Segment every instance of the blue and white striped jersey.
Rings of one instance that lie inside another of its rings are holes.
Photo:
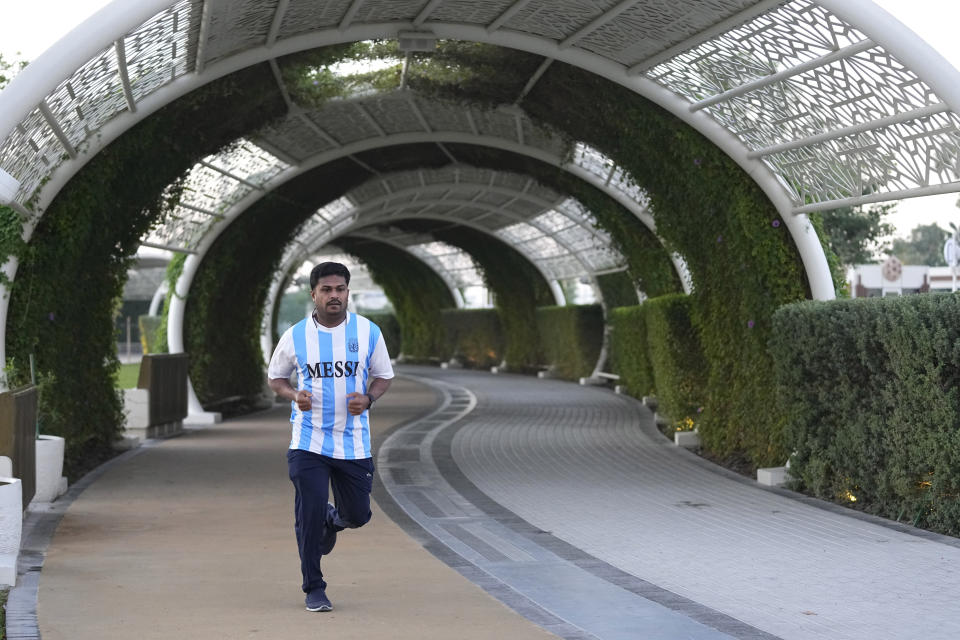
[[[294,370],[298,371],[298,389],[306,389],[312,392],[312,408],[301,412],[293,401],[291,414],[292,432],[291,449],[301,449],[339,459],[360,459],[372,457],[368,411],[356,416],[348,414],[346,395],[352,392],[366,393],[369,380],[373,378],[392,378],[394,374],[380,328],[363,316],[348,312],[345,321],[335,328],[323,327],[310,316],[287,330],[280,339],[269,364],[268,375],[269,379],[287,379]]]

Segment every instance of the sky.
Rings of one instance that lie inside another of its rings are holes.
[[[8,60],[20,52],[20,58],[29,60],[35,58],[79,23],[107,4],[111,0],[32,0],[25,2],[18,0],[0,0],[0,51]],[[955,0],[874,0],[874,2],[889,12],[928,42],[956,67],[960,70],[960,41],[956,27],[960,22],[960,3]],[[936,223],[946,229],[951,221],[960,225],[960,208],[955,207],[960,194],[955,193],[900,201],[896,213],[888,218],[896,229],[895,235],[906,236],[912,228],[920,224]]]

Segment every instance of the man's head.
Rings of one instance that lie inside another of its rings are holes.
[[[350,273],[346,266],[340,263],[334,262],[323,262],[315,266],[312,270],[310,276],[310,287],[312,291],[315,288],[319,280],[326,276],[337,275],[343,277],[346,285],[349,285],[350,279]]]
[[[312,270],[310,279],[311,285],[311,297],[315,304],[317,320],[322,324],[329,327],[334,327],[340,324],[346,315],[349,292],[348,284],[350,277],[348,269],[340,263],[326,262],[318,265]]]

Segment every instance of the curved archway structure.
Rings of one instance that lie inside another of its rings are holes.
[[[331,102],[320,111],[341,122],[332,130],[291,100],[281,72],[282,56],[319,47],[379,38],[399,39],[401,49],[417,41],[469,41],[513,49],[537,64],[512,102],[537,93],[536,85],[560,91],[555,80],[569,76],[571,69],[621,96],[657,106],[713,144],[727,156],[716,165],[738,165],[753,181],[738,204],[764,209],[750,229],[734,224],[697,238],[686,257],[714,255],[731,232],[750,238],[771,227],[767,199],[789,232],[790,261],[798,254],[807,280],[790,291],[807,287],[815,299],[835,296],[824,251],[805,213],[850,204],[960,190],[960,144],[955,134],[960,106],[959,74],[914,36],[867,0],[677,0],[667,21],[662,3],[646,0],[485,0],[335,1],[281,0],[253,3],[220,3],[209,0],[117,0],[79,27],[21,73],[0,97],[0,179],[15,192],[7,203],[25,215],[21,236],[27,241],[62,187],[92,158],[129,129],[196,89],[256,65],[261,77],[277,79],[275,102],[287,104],[288,118],[252,133],[248,150],[261,159],[248,170],[227,160],[201,163],[202,171],[228,178],[234,186],[180,208],[181,229],[148,242],[193,251],[181,281],[186,284],[220,230],[281,183],[324,163],[354,162],[357,172],[369,171],[369,152],[404,145],[430,145],[452,162],[452,145],[485,144],[501,153],[523,153],[564,169],[616,198],[617,166],[594,171],[563,156],[569,147],[557,146],[514,105],[474,116],[470,107],[460,111],[461,119],[438,127],[424,101],[410,93]],[[743,301],[728,327],[745,325],[746,316],[768,303],[756,295]],[[618,201],[640,215],[644,198],[637,192]],[[713,204],[689,208],[691,217],[724,211]],[[17,275],[15,255],[3,264],[7,284]],[[606,153],[616,144],[616,130],[604,130]],[[6,331],[6,295],[0,303],[0,331]],[[746,274],[749,266],[737,260],[725,265]],[[673,189],[661,181],[652,197]],[[670,201],[676,210],[686,205],[682,197]],[[577,145],[573,157],[591,152]],[[177,235],[192,224],[195,234]],[[730,253],[748,256],[742,245]]]

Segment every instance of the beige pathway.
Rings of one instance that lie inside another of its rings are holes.
[[[40,579],[38,609],[40,631],[44,640],[240,638],[285,639],[332,637],[339,639],[420,638],[431,639],[548,638],[555,637],[516,614],[428,553],[374,506],[374,518],[366,527],[340,535],[335,552],[323,565],[335,611],[331,613],[305,612],[292,521],[293,488],[286,475],[285,449],[289,440],[288,409],[280,407],[170,439],[110,468],[69,507],[50,546]],[[400,378],[375,408],[375,440],[391,427],[434,408],[433,391]]]

